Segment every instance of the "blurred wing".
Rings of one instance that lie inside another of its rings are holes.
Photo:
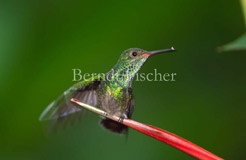
[[[71,114],[82,111],[83,109],[79,106],[70,101],[71,98],[75,98],[85,103],[90,105],[95,106],[98,104],[98,100],[97,89],[100,84],[101,80],[100,78],[95,79],[95,80],[90,82],[86,81],[80,82],[71,87],[66,91],[57,99],[50,104],[43,112],[40,116],[39,120],[41,121],[46,120],[57,119],[61,117],[64,117]]]

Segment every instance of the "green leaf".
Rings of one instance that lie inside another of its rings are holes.
[[[218,51],[220,52],[231,51],[242,50],[246,50],[246,33],[244,33],[244,34],[235,40],[227,44],[220,47],[218,47]]]

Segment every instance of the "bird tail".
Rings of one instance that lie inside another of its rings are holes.
[[[127,133],[128,127],[120,123],[119,123],[107,118],[105,118],[101,120],[100,123],[103,127],[111,131],[116,133],[121,134]]]

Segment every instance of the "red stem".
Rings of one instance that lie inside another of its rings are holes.
[[[135,121],[130,119],[124,119],[123,124],[134,129],[138,131],[154,138],[182,151],[198,159],[205,160],[223,160],[223,159],[204,149],[187,140],[180,137],[176,135],[165,130],[138,122]]]

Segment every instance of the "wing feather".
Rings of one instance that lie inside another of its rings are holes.
[[[40,116],[39,120],[41,121],[46,120],[56,119],[67,116],[71,114],[73,114],[77,112],[80,112],[85,109],[83,109],[69,100],[72,98],[76,98],[85,103],[95,106],[98,104],[98,100],[97,89],[100,84],[101,80],[100,76],[89,83],[84,81],[78,83],[71,87],[66,91],[59,97],[49,105],[48,106],[43,112]]]

